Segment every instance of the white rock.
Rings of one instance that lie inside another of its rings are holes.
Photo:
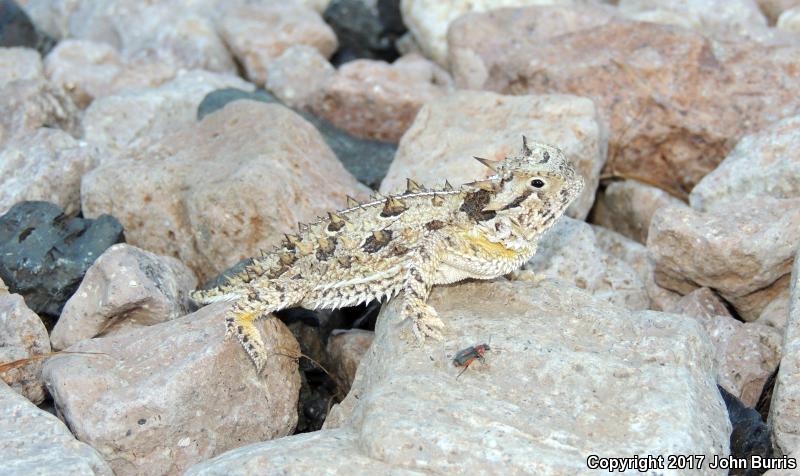
[[[747,33],[749,29],[767,27],[767,20],[755,0],[620,0],[618,6],[622,14],[628,15],[652,11],[670,12],[683,17],[698,29],[719,28],[729,29],[742,33]]]
[[[777,28],[781,30],[796,34],[800,34],[800,5],[783,12],[780,16],[777,23]]]
[[[57,87],[52,85],[42,77],[16,80],[0,86],[0,143],[0,147],[11,140],[25,136],[44,126],[59,128],[76,137],[77,133],[78,109],[64,91]]]
[[[43,67],[41,58],[38,52],[32,49],[19,47],[9,48],[4,47],[0,49],[0,87],[4,86],[13,81],[22,80],[43,79]]]
[[[113,476],[111,469],[95,450],[86,444],[76,440],[69,430],[58,418],[38,408],[0,381],[0,459],[3,463],[3,473],[8,475],[79,476],[89,475],[102,476]]]
[[[19,360],[48,354],[51,350],[46,328],[39,317],[27,307],[22,296],[15,294],[9,294],[0,292],[0,363],[7,363]],[[45,397],[41,371],[44,359],[36,359],[23,366],[0,373],[3,379],[11,388],[36,404],[41,403]]]

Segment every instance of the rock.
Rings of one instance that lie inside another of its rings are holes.
[[[51,202],[64,209],[64,214],[75,215],[80,211],[80,182],[83,175],[98,164],[100,160],[100,152],[98,148],[75,140],[67,133],[57,129],[41,128],[30,134],[10,141],[0,152],[0,215],[4,214],[16,203],[28,200],[38,200]]]
[[[752,31],[765,28],[767,24],[767,20],[755,0],[686,0],[677,2],[665,0],[620,0],[618,4],[620,12],[624,15],[628,15],[652,11],[665,11],[672,12],[687,19],[689,23],[696,26],[697,30],[710,34],[717,30],[734,32],[745,36]]]
[[[0,0],[0,47],[24,47],[38,49],[42,54],[46,54],[53,45],[54,41],[46,35],[37,30],[37,29],[23,9],[13,0]]]
[[[318,50],[310,46],[304,45],[296,45],[288,48],[279,56],[271,62],[266,74],[266,81],[265,88],[271,91],[283,103],[290,107],[303,109],[314,103],[324,86],[337,71]]]
[[[189,312],[189,292],[196,288],[197,281],[191,270],[174,258],[156,255],[126,244],[119,244],[108,248],[90,267],[76,292],[66,303],[63,311],[50,336],[53,347],[58,350],[64,349],[80,341],[101,334],[108,334],[155,324],[183,316]]]
[[[783,289],[778,296],[765,306],[760,315],[757,322],[777,329],[783,333],[786,327],[789,315],[789,310],[790,296],[789,289]]]
[[[307,222],[329,210],[343,206],[347,194],[364,197],[368,191],[345,171],[312,125],[282,106],[251,101],[235,101],[197,123],[188,125],[114,163],[97,168],[85,176],[82,185],[82,202],[84,214],[90,217],[112,212],[125,225],[127,241],[133,245],[159,254],[176,257],[186,264],[204,281],[244,258],[253,256],[279,242],[284,232],[294,229],[298,221]]]
[[[171,79],[178,73],[176,68],[166,63],[142,60],[134,61],[126,60],[111,45],[85,40],[70,39],[59,42],[45,59],[45,69],[48,79],[65,90],[80,108],[85,108],[96,98],[107,96],[124,89],[154,88]]]
[[[777,26],[778,29],[791,33],[800,34],[800,6],[797,6],[782,13],[778,21]]]
[[[314,113],[354,136],[364,138],[396,143],[410,126],[421,107],[427,103],[448,94],[452,89],[452,81],[448,73],[419,55],[411,55],[400,58],[392,64],[371,60],[356,60],[343,65],[324,87],[320,99],[310,107]]]
[[[326,349],[329,358],[334,364],[334,372],[344,390],[345,395],[347,393],[354,379],[359,365],[362,359],[368,350],[374,338],[374,332],[360,329],[344,330],[336,331],[329,337]]]
[[[360,58],[377,59],[392,62],[399,56],[394,43],[406,30],[400,11],[400,0],[332,0],[325,11],[323,16],[325,20],[333,29],[339,41],[339,50],[337,57],[345,56],[349,60]]]
[[[677,196],[685,196],[700,179],[718,165],[740,138],[784,117],[797,114],[800,103],[800,75],[795,74],[793,58],[800,56],[800,46],[782,45],[764,45],[743,39],[717,42],[699,33],[667,26],[609,18],[605,10],[597,14],[595,28],[573,29],[561,34],[537,34],[539,24],[549,22],[555,8],[530,7],[466,15],[452,23],[449,34],[450,64],[458,87],[514,94],[566,93],[587,97],[593,100],[610,129],[610,151],[606,171],[608,175],[637,180],[652,184]],[[591,13],[585,6],[560,8],[579,9],[583,16]],[[752,71],[763,71],[762,75],[753,78]],[[741,91],[759,91],[754,96]]]
[[[14,81],[25,80],[34,80],[43,78],[42,60],[39,54],[36,50],[20,47],[9,48],[0,47],[0,87],[3,87]],[[0,9],[5,8],[5,2],[0,5]]]
[[[385,175],[394,158],[397,146],[393,144],[357,138],[334,126],[327,121],[304,111],[296,111],[319,131],[327,144],[350,173],[362,183],[373,189],[377,189]],[[267,92],[262,90],[251,93],[230,88],[215,91],[208,94],[198,108],[198,120],[216,110],[220,109],[233,100],[246,99],[270,103],[278,102],[276,98]]]
[[[684,205],[682,201],[657,188],[632,180],[624,180],[610,183],[602,193],[598,194],[592,213],[592,222],[613,230],[640,243],[647,243],[647,235],[653,215],[659,208],[669,205],[676,206]]]
[[[472,181],[491,174],[490,170],[472,159],[474,155],[494,161],[519,152],[523,134],[530,140],[556,145],[562,150],[585,179],[586,184],[582,193],[567,211],[568,215],[582,219],[588,214],[593,202],[600,172],[606,157],[607,136],[592,103],[586,99],[562,95],[512,97],[489,92],[459,91],[428,104],[422,109],[411,127],[403,137],[396,156],[380,189],[384,193],[404,188],[407,176],[427,185],[440,187],[446,178],[454,185]]]
[[[280,437],[291,433],[297,420],[296,410],[299,382],[296,360],[283,357],[270,359],[262,376],[258,375],[249,359],[235,340],[224,338],[223,315],[230,304],[218,303],[183,318],[135,330],[114,336],[83,341],[69,348],[70,352],[100,352],[105,356],[81,354],[66,355],[49,359],[42,370],[46,384],[63,418],[78,438],[97,449],[118,476],[133,474],[179,474],[188,466],[244,444]],[[289,355],[297,355],[297,343],[283,324],[275,319],[260,327],[267,347]]]
[[[40,318],[26,306],[22,296],[15,294],[0,294],[0,357],[0,363],[7,363],[23,359],[47,355],[51,350],[47,332]],[[45,399],[44,387],[41,374],[43,360],[34,360],[27,364],[1,373],[2,380],[14,390],[37,405]]]
[[[45,202],[21,202],[12,207],[6,214],[0,217],[0,277],[5,281],[11,292],[21,294],[25,299],[27,306],[37,314],[57,317],[66,301],[74,292],[90,265],[110,246],[123,240],[123,228],[113,216],[102,215],[94,219],[86,219],[65,215],[58,206]]]
[[[796,154],[800,146],[800,115],[787,118],[753,134],[743,137],[718,167],[702,179],[691,192],[689,199],[692,207],[701,211],[707,211],[726,201],[739,201],[744,198],[767,196],[778,198],[787,198],[800,197],[800,155]]]
[[[650,303],[643,283],[634,269],[623,261],[602,251],[598,245],[592,227],[586,223],[564,216],[540,241],[539,249],[536,254],[523,268],[533,271],[535,276],[553,278],[563,280],[592,294],[599,299],[623,308],[634,310],[648,309]]]
[[[657,211],[653,218],[649,232],[647,246],[656,263],[656,281],[662,286],[686,294],[702,285],[717,290],[723,298],[734,306],[741,317],[747,321],[754,321],[769,301],[788,285],[786,277],[789,273],[796,245],[800,240],[800,199],[776,199],[769,197],[745,198],[745,199],[719,206],[713,212],[701,213],[687,207],[664,207]]]
[[[36,474],[41,475],[70,475],[79,476],[89,474],[99,476],[112,476],[113,473],[108,465],[92,447],[75,439],[68,428],[56,417],[38,408],[30,402],[13,391],[0,381],[0,458],[2,458],[5,474],[14,475]]]
[[[772,429],[772,435],[773,443],[778,453],[787,455],[800,451],[800,381],[797,377],[800,373],[800,284],[800,260],[795,260],[791,278],[791,293],[789,307],[789,315],[783,342],[782,356],[773,392],[768,422]]]
[[[730,474],[757,475],[763,473],[753,466],[753,457],[759,457],[764,459],[773,457],[773,452],[769,429],[762,419],[760,414],[720,386],[719,390],[726,404],[732,427],[730,441],[732,458],[743,458],[749,460],[750,470],[732,469]]]
[[[775,370],[780,362],[782,339],[782,334],[774,328],[754,322],[743,323],[733,318],[722,301],[708,288],[699,288],[683,298],[670,312],[686,315],[696,318],[704,327],[714,343],[718,365],[718,384],[744,402],[748,406],[754,406],[758,401],[766,381]]]
[[[782,13],[796,6],[800,6],[800,0],[756,0],[761,10],[768,19],[770,25],[775,25]]]
[[[428,57],[443,66],[447,66],[448,56],[447,34],[449,25],[459,17],[470,12],[481,12],[488,11],[503,7],[563,3],[571,3],[571,0],[453,0],[442,2],[434,0],[403,0],[401,6],[403,19],[417,42]]]
[[[648,254],[646,247],[616,232],[600,226],[592,226],[597,246],[604,252],[623,261],[633,268],[644,285],[650,302],[650,309],[661,311],[672,309],[682,297],[681,295],[658,285],[655,280],[655,263]]]
[[[218,28],[221,36],[244,68],[249,80],[259,85],[264,85],[271,63],[291,45],[306,45],[316,48],[325,58],[330,57],[337,48],[337,40],[334,32],[315,11],[294,3],[267,3],[263,4],[235,6],[227,10],[220,20]]]
[[[144,146],[188,124],[194,123],[198,105],[209,92],[219,88],[234,87],[246,90],[252,90],[253,86],[234,76],[197,70],[184,73],[157,88],[125,91],[96,100],[87,109],[82,123],[85,140],[103,146],[111,152],[119,154]]]
[[[446,324],[444,342],[427,341],[422,347],[410,347],[403,335],[410,333],[409,324],[398,319],[399,299],[385,306],[377,323],[374,343],[365,355],[349,396],[331,412],[324,431],[240,448],[190,469],[188,475],[245,474],[248,468],[258,467],[261,474],[279,474],[288,467],[303,469],[322,460],[334,469],[346,466],[348,474],[388,474],[393,470],[399,473],[585,474],[587,454],[649,454],[684,453],[727,454],[730,424],[714,380],[711,344],[698,324],[689,319],[649,311],[633,312],[613,307],[576,288],[547,281],[540,283],[478,282],[435,288],[430,302]],[[485,364],[475,363],[459,378],[451,360],[456,350],[491,340],[492,351],[487,354]],[[554,435],[558,435],[558,451],[552,451]]]
[[[8,289],[2,279],[0,279],[0,295],[7,294],[8,294]]]

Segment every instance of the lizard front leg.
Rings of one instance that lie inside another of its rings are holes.
[[[444,325],[434,308],[426,303],[432,286],[437,266],[439,262],[435,243],[423,243],[430,240],[423,240],[416,252],[410,254],[402,290],[402,304],[401,311],[403,319],[410,319],[412,323],[412,332],[419,342],[423,342],[427,336],[437,340],[443,340],[441,331]]]

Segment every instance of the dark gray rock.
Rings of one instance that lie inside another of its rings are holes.
[[[397,150],[397,145],[371,140],[367,140],[354,137],[324,120],[305,111],[296,112],[312,123],[348,171],[359,181],[376,190],[385,176]],[[199,105],[197,114],[198,120],[223,107],[230,102],[241,99],[246,99],[271,103],[279,103],[276,97],[264,90],[258,90],[252,93],[233,88],[227,88],[214,91],[208,94]]]
[[[27,47],[37,49],[43,56],[47,54],[55,44],[54,40],[38,30],[23,9],[13,0],[0,0],[0,47]]]
[[[348,61],[360,58],[378,59],[391,62],[400,56],[395,46],[395,40],[401,36],[407,30],[402,21],[399,0],[332,0],[324,13],[324,19],[329,23],[336,33],[339,43],[339,49],[332,59],[332,63],[337,66]]]
[[[742,401],[719,386],[719,390],[727,408],[732,428],[730,440],[731,458],[750,458],[754,456],[759,456],[763,459],[772,457],[772,447],[769,428],[763,420],[759,412],[752,408],[747,407]],[[731,469],[729,474],[751,476],[762,475],[765,469]]]
[[[58,206],[48,202],[19,202],[0,218],[0,277],[12,292],[23,296],[28,307],[41,316],[47,316],[57,318],[67,300],[75,291],[89,266],[110,246],[124,241],[123,228],[115,218],[109,215],[102,215],[96,219],[86,219],[65,215]]]

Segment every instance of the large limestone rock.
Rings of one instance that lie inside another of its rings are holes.
[[[691,192],[689,200],[694,209],[705,211],[727,201],[739,201],[746,197],[770,196],[777,198],[785,198],[800,197],[800,118],[800,114],[780,121],[766,128],[743,138],[717,168],[703,178]]]
[[[297,400],[300,384],[296,359],[280,356],[270,359],[262,375],[257,374],[251,362],[235,339],[224,339],[223,316],[229,304],[218,303],[183,318],[109,337],[87,340],[69,348],[68,352],[82,352],[54,357],[46,362],[43,373],[48,388],[62,416],[77,437],[97,449],[118,476],[138,474],[181,474],[188,466],[244,444],[281,437],[291,433],[297,421]],[[299,348],[290,331],[279,321],[271,320],[259,325],[267,347],[280,354],[297,355]]]
[[[591,98],[610,127],[610,157],[606,167],[607,174],[649,182],[677,196],[685,196],[700,179],[718,165],[740,138],[785,117],[796,114],[800,104],[800,75],[796,75],[796,57],[800,56],[800,46],[762,44],[741,39],[716,42],[698,32],[650,23],[611,19],[605,10],[598,12],[594,28],[571,29],[559,35],[546,28],[541,34],[539,26],[549,22],[554,8],[530,7],[464,15],[451,25],[448,37],[451,68],[458,87],[489,90],[510,94],[568,93]],[[582,7],[560,7],[578,10],[585,16],[590,9]],[[755,77],[751,71],[764,72]]]
[[[259,251],[279,242],[283,233],[293,230],[298,222],[309,222],[326,211],[343,207],[347,194],[363,198],[368,190],[348,174],[312,125],[284,106],[244,100],[233,102],[195,124],[189,124],[147,147],[134,151],[125,159],[96,169],[84,177],[82,188],[82,205],[86,217],[110,212],[125,225],[127,243],[159,254],[176,257],[191,268],[202,282],[244,258],[257,255]]]
[[[688,207],[665,207],[656,212],[649,231],[647,246],[656,263],[656,277],[658,284],[686,295],[697,287],[704,286],[717,290],[721,296],[733,305],[744,320],[751,321],[756,320],[764,307],[786,288],[797,244],[800,240],[800,199],[776,199],[768,197],[759,197],[730,202],[707,213],[698,212]]]
[[[54,203],[64,209],[65,214],[77,214],[80,209],[80,182],[83,175],[100,163],[101,153],[97,147],[77,140],[62,130],[47,128],[41,128],[29,134],[8,142],[0,152],[0,215],[4,214],[17,202],[36,200]]]
[[[58,350],[64,349],[84,339],[88,339],[102,333],[107,333],[156,324],[185,315],[189,309],[189,293],[198,286],[195,276],[182,262],[170,257],[157,255],[126,244],[118,244],[109,248],[92,264],[75,293],[66,303],[59,319],[51,332],[50,339],[54,348]]]
[[[296,109],[304,109],[313,104],[329,80],[336,74],[336,70],[318,50],[310,46],[304,45],[293,45],[272,61],[266,75],[265,88],[272,92],[284,104]]]
[[[591,208],[598,182],[599,173],[606,158],[607,136],[593,104],[586,99],[565,95],[524,96],[518,97],[499,95],[491,92],[459,91],[428,104],[420,111],[412,126],[402,138],[395,158],[379,190],[386,193],[404,188],[407,177],[432,187],[440,187],[446,179],[456,185],[491,175],[491,170],[472,159],[473,155],[495,161],[519,152],[524,134],[529,140],[551,144],[561,149],[585,179],[586,184],[582,193],[566,212],[572,217],[584,218]]]
[[[0,373],[0,378],[14,390],[36,404],[41,403],[45,397],[44,387],[41,374],[43,361],[41,357],[46,356],[51,350],[46,328],[39,317],[25,305],[23,297],[17,294],[2,293],[0,297],[0,344],[0,364],[25,359],[33,358],[29,363]]]
[[[3,462],[3,473],[10,475],[24,475],[35,474],[45,476],[55,475],[76,476],[92,475],[99,476],[112,476],[113,472],[108,465],[92,447],[75,439],[68,428],[57,418],[51,414],[38,408],[0,381],[0,458]]]
[[[267,475],[284,474],[288,468],[299,468],[298,475],[323,459],[334,470],[346,467],[348,474],[398,473],[585,474],[588,454],[657,454],[678,453],[727,454],[730,424],[714,379],[712,344],[699,325],[689,318],[647,311],[633,312],[610,306],[578,289],[546,281],[538,285],[520,282],[478,282],[435,289],[430,301],[446,324],[444,343],[429,341],[420,347],[410,347],[404,336],[410,333],[409,323],[398,321],[399,301],[395,300],[379,315],[374,343],[364,358],[349,396],[332,412],[323,431],[237,449],[189,469],[188,475],[246,474],[247,470]],[[459,378],[451,360],[457,350],[492,339],[485,364],[475,363]],[[697,474],[726,474],[706,467]]]
[[[38,79],[43,76],[42,61],[39,53],[35,50],[29,48],[17,47],[11,48],[0,48],[0,86],[5,86],[13,81],[24,80]]]

